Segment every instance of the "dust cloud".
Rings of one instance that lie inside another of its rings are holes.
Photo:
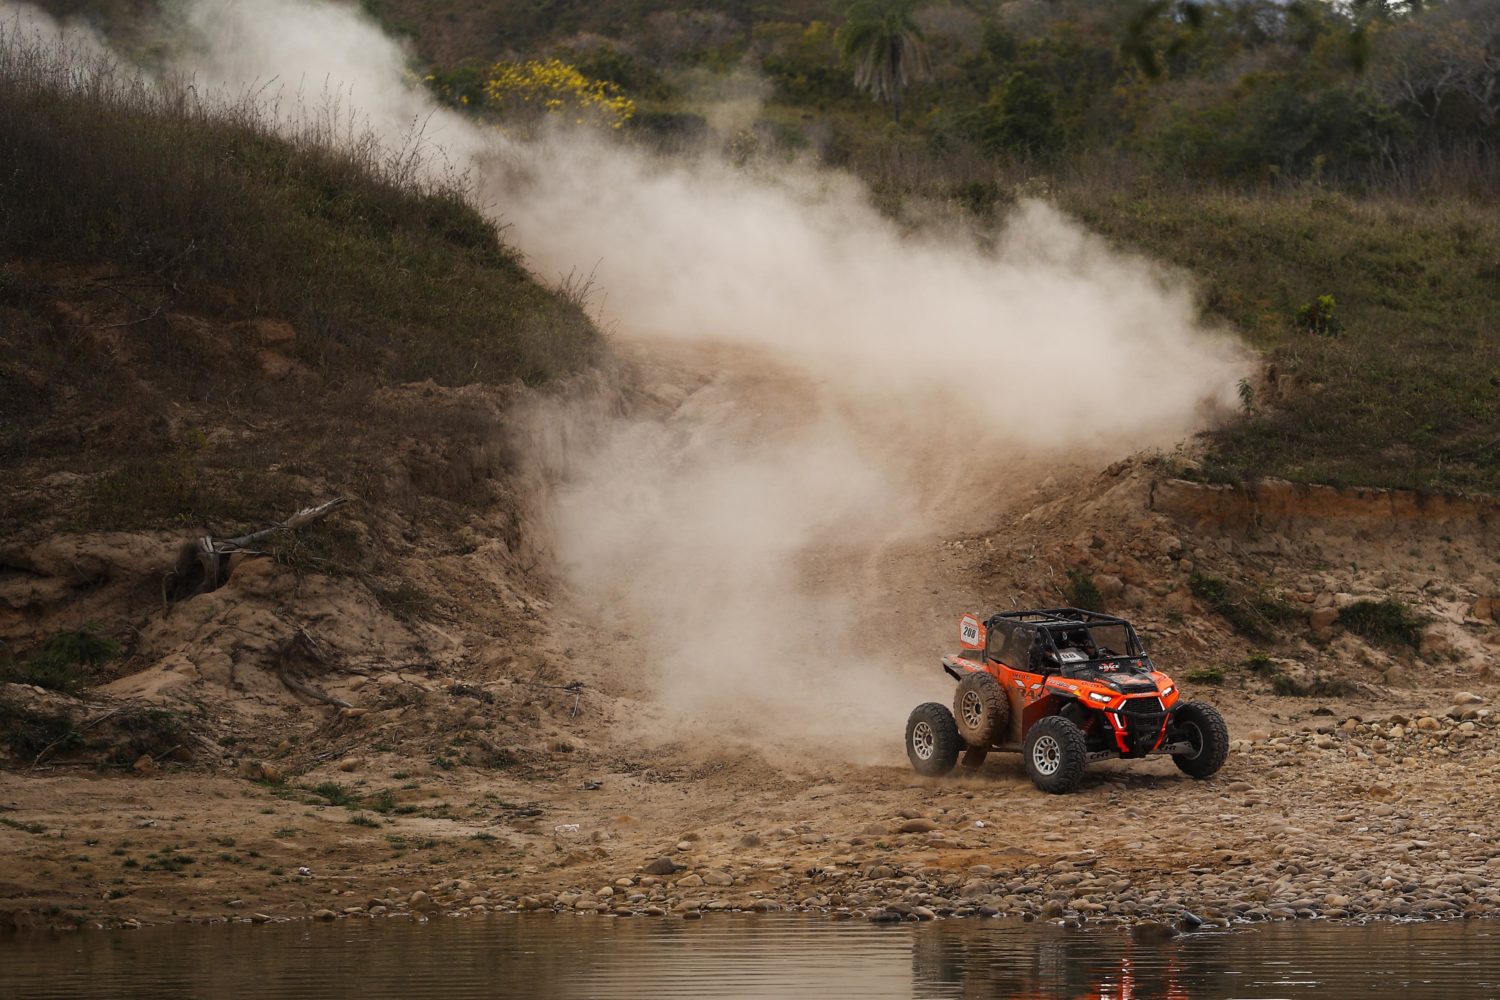
[[[506,168],[481,175],[516,239],[542,275],[592,269],[623,350],[640,357],[643,386],[663,412],[609,419],[573,459],[555,508],[557,549],[574,582],[603,607],[624,608],[662,702],[720,732],[825,749],[851,760],[885,759],[911,706],[947,693],[934,663],[961,607],[934,607],[922,579],[940,532],[981,528],[1007,500],[1032,484],[1030,468],[1052,461],[1104,463],[1141,448],[1176,444],[1232,403],[1234,382],[1249,366],[1234,343],[1199,324],[1191,290],[1147,261],[1121,255],[1038,200],[1018,203],[988,250],[961,233],[904,232],[872,208],[867,191],[848,177],[795,166],[759,176],[709,155],[671,162],[576,135],[554,135],[512,153]],[[934,628],[907,636],[892,630],[893,612],[910,603],[929,609]]]
[[[594,397],[543,402],[528,423],[541,465],[559,474],[547,520],[562,569],[585,605],[615,616],[632,637],[598,652],[647,684],[680,717],[731,735],[820,746],[857,760],[893,742],[910,706],[942,693],[932,641],[963,608],[943,608],[936,633],[907,637],[881,629],[884,610],[912,598],[926,545],[939,532],[982,526],[1026,463],[1108,460],[1141,448],[1173,445],[1230,406],[1247,357],[1231,338],[1201,325],[1190,287],[1148,261],[1116,252],[1045,202],[1020,200],[988,243],[941,228],[906,230],[881,215],[856,179],[807,164],[738,166],[709,151],[667,159],[594,134],[555,131],[521,141],[432,104],[409,69],[406,52],[353,7],[309,0],[192,0],[162,26],[170,68],[231,95],[254,93],[278,106],[332,94],[396,150],[435,145],[462,171],[544,281],[592,273],[600,318],[610,330],[645,403],[624,409]]]

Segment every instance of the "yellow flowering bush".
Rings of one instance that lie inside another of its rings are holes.
[[[504,112],[556,113],[572,115],[578,123],[600,123],[618,129],[635,114],[634,102],[619,91],[616,85],[607,81],[591,79],[572,65],[554,58],[521,62],[499,62],[494,65],[485,84],[485,94],[490,104]]]

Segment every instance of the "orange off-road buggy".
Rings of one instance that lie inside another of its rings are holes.
[[[915,770],[927,776],[951,772],[963,752],[965,766],[978,768],[990,750],[1021,752],[1025,769],[1039,790],[1063,794],[1077,787],[1087,763],[1110,758],[1136,758],[1169,753],[1180,770],[1197,779],[1215,774],[1227,758],[1229,736],[1223,717],[1208,704],[1183,701],[1171,677],[1156,670],[1130,623],[1123,619],[1070,607],[998,613],[982,622],[972,613],[960,619],[961,652],[943,657],[942,668],[958,682],[953,712],[940,703],[926,703],[913,710],[906,725],[907,754]]]

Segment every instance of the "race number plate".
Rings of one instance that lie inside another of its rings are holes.
[[[962,647],[974,649],[982,648],[984,643],[984,629],[976,615],[966,614],[960,620],[960,639]]]

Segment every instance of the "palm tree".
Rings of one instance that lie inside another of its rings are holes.
[[[837,37],[842,57],[855,67],[855,88],[869,92],[873,98],[890,104],[895,121],[900,122],[902,91],[913,82],[925,78],[928,72],[926,48],[913,14],[924,0],[855,0],[849,6],[846,20]]]

